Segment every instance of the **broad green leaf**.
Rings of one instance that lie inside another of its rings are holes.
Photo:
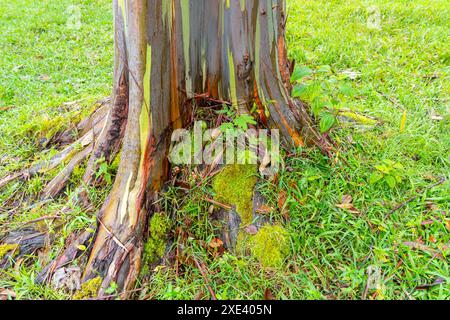
[[[314,71],[306,66],[301,66],[303,67],[296,68],[293,73],[291,77],[291,82],[295,82],[300,80],[305,77],[311,75],[313,72]]]
[[[393,169],[385,165],[381,164],[382,165],[376,165],[375,168],[381,172],[387,174],[389,174],[391,171]]]
[[[349,85],[344,83],[339,86],[339,89],[341,93],[347,96],[351,96],[353,95],[353,91],[351,86]]]
[[[372,173],[369,179],[369,183],[373,185],[374,184],[381,180],[383,178],[383,174],[380,173],[376,171]]]
[[[306,86],[304,85],[295,85],[293,88],[292,93],[292,97],[297,98],[301,96],[306,89]]]
[[[331,66],[327,65],[322,65],[317,68],[317,72],[320,73],[326,73],[330,74],[331,72]]]
[[[320,122],[320,129],[322,133],[329,131],[332,128],[336,121],[336,119],[334,115],[330,113],[327,112],[322,114]]]
[[[387,184],[388,184],[391,189],[392,189],[396,186],[397,182],[395,178],[393,176],[389,175],[387,175],[386,177],[385,175],[385,180]]]
[[[314,115],[317,117],[324,108],[325,107],[327,103],[322,98],[318,97],[316,97],[313,101],[311,105],[311,109]]]
[[[404,166],[400,163],[397,163],[393,164],[393,167],[397,169],[403,170],[404,168]]]

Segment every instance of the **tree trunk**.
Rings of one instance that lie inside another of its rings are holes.
[[[316,144],[326,153],[330,152],[329,144],[315,129],[303,104],[290,98],[290,67],[287,57],[285,38],[285,0],[114,0],[115,42],[115,63],[112,107],[108,113],[106,123],[95,146],[84,179],[89,184],[98,159],[103,157],[109,162],[118,151],[122,140],[120,165],[112,191],[98,216],[98,227],[83,277],[84,281],[101,276],[103,281],[99,295],[114,281],[123,290],[131,289],[140,269],[144,230],[152,209],[152,205],[168,174],[168,149],[172,130],[183,127],[190,115],[189,100],[200,94],[212,99],[229,102],[241,113],[246,113],[256,103],[259,108],[259,122],[268,127],[279,129],[285,146],[289,148],[306,144]]]

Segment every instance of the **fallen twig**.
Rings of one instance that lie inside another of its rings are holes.
[[[446,183],[447,179],[443,177],[439,180],[439,181],[428,187],[421,192],[405,201],[404,202],[399,204],[392,209],[384,218],[384,220],[388,219],[394,212],[404,207],[416,199],[420,196],[424,194],[424,192],[444,183],[445,181]]]
[[[221,203],[209,198],[205,197],[204,200],[211,203],[212,204],[220,207],[227,210],[231,210],[232,208],[231,206]]]
[[[380,91],[377,91],[378,93],[386,99],[390,101],[394,106],[402,110],[403,111],[405,110],[404,106],[399,103],[397,99],[395,99]]]
[[[45,216],[29,221],[25,222],[24,225],[26,225],[38,222],[45,220],[52,220],[61,219],[62,217],[54,215],[55,216]]]
[[[107,228],[101,220],[102,219],[97,219],[100,224],[105,230],[108,234],[118,246],[122,248],[124,251],[128,253],[129,251],[121,241]]]
[[[4,106],[0,107],[0,111],[6,111],[11,109],[15,107],[16,106],[11,106],[13,105],[9,106]]]
[[[217,300],[217,298],[212,288],[209,283],[209,281],[205,273],[203,266],[198,262],[196,258],[192,255],[192,257],[203,278],[208,289],[208,290],[210,293],[213,300]]]

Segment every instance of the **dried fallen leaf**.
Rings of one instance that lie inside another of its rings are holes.
[[[68,291],[73,292],[81,288],[81,272],[80,268],[76,267],[67,268],[63,267],[55,271],[51,281],[52,286],[57,289],[63,289]]]
[[[342,74],[348,77],[349,79],[354,80],[360,77],[362,74],[361,72],[350,70],[352,69],[348,69],[341,72],[341,74]]]
[[[436,250],[431,248],[420,242],[404,242],[404,245],[416,250],[418,250],[432,254],[437,256],[441,255]]]
[[[342,197],[342,201],[341,203],[336,205],[336,207],[340,208],[354,214],[359,214],[360,212],[359,210],[354,207],[353,202],[352,204],[353,199],[351,195],[345,195]]]
[[[422,222],[421,223],[422,226],[433,224],[435,222],[432,220],[427,220]]]
[[[41,75],[38,77],[39,80],[44,81],[48,81],[50,78],[50,76],[45,74]]]
[[[351,195],[343,195],[342,200],[343,205],[345,203],[352,203],[353,201],[353,199]]]
[[[444,120],[444,117],[440,115],[433,109],[431,112],[431,119],[435,121],[439,121]]]
[[[273,207],[270,207],[265,204],[261,205],[257,210],[257,213],[262,214],[269,214],[273,211]]]
[[[217,238],[213,238],[209,244],[209,247],[214,248],[212,249],[221,248],[223,245],[223,241]]]
[[[267,288],[264,293],[264,300],[275,300],[275,298],[270,289],[268,288]]]
[[[6,111],[11,109],[15,107],[16,106],[10,105],[12,106],[0,106],[0,111]]]
[[[427,210],[432,211],[437,211],[439,208],[435,203],[431,202],[427,202],[426,205]]]
[[[9,289],[0,289],[0,301],[2,301],[14,299],[16,298],[16,294],[13,290]]]
[[[380,267],[379,266],[369,265],[367,269],[367,280],[365,289],[363,293],[362,298],[364,300],[366,300],[368,295],[371,290],[377,290],[380,286],[380,284],[382,276],[382,271]],[[378,293],[375,291],[373,298],[375,298]]]
[[[277,201],[278,207],[280,210],[283,209],[284,206],[286,202],[287,198],[287,193],[285,191],[281,191],[279,194],[278,199],[278,203]]]
[[[286,205],[287,199],[287,194],[283,189],[279,194],[277,203],[278,207],[281,212],[281,213],[286,220],[289,220],[290,218],[290,213]]]
[[[269,153],[267,151],[264,156],[260,166],[259,168],[260,172],[263,172],[268,166],[271,162],[271,158]]]

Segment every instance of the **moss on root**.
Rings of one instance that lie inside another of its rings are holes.
[[[148,273],[150,265],[158,261],[164,254],[166,248],[166,244],[171,227],[171,222],[168,216],[164,213],[155,213],[150,220],[149,225],[149,238],[147,242],[144,247],[143,266],[142,271],[141,271],[144,275]]]
[[[10,252],[12,252],[13,256],[17,255],[18,253],[19,245],[17,244],[2,244],[4,245],[0,245],[0,261]]]
[[[252,224],[253,214],[253,191],[257,182],[257,167],[254,165],[240,165],[236,164],[232,165],[226,166],[223,171],[216,176],[213,182],[213,189],[216,195],[214,200],[230,205],[235,205],[237,212],[240,216],[244,225]]]
[[[76,300],[84,300],[94,298],[97,296],[98,292],[100,289],[102,283],[102,279],[101,277],[98,277],[91,279],[82,284],[81,289],[76,292],[71,299]]]
[[[266,224],[259,230],[257,234],[252,237],[249,242],[249,245],[252,256],[258,259],[261,264],[264,268],[281,268],[289,252],[289,236],[286,230],[282,226]]]

